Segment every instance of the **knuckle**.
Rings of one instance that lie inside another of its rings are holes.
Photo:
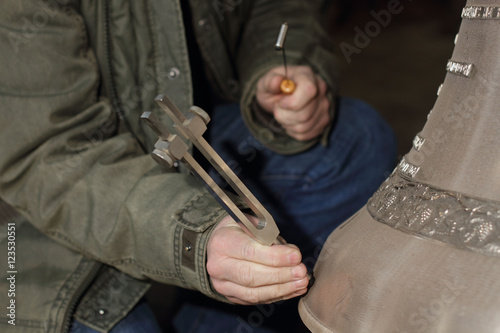
[[[284,283],[286,284],[282,284],[278,287],[279,293],[279,297],[286,297],[284,296],[291,294],[289,293],[293,293],[294,289],[292,283]]]
[[[286,260],[284,255],[280,255],[279,253],[272,251],[271,251],[268,256],[270,259],[271,266],[276,267],[281,266],[285,260]]]
[[[252,261],[255,259],[256,255],[256,248],[254,243],[252,242],[254,241],[248,241],[243,244],[241,249],[243,258],[244,258],[247,260]]]
[[[255,286],[255,281],[254,274],[252,274],[252,271],[249,265],[245,263],[240,263],[236,269],[237,275],[239,281],[238,281],[241,285],[251,287]]]
[[[276,274],[277,281],[280,283],[283,283],[289,280],[290,278],[288,271],[280,270],[278,270]]]

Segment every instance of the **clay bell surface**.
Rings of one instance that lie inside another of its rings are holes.
[[[463,18],[453,55],[447,65],[447,74],[436,103],[423,130],[415,138],[413,148],[403,159],[393,174],[358,213],[332,233],[326,243],[315,267],[315,283],[307,295],[300,301],[299,312],[305,324],[314,332],[402,332],[500,332],[500,199],[500,1],[468,1],[463,13]]]

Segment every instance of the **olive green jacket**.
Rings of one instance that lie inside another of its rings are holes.
[[[16,210],[4,213],[0,218],[0,277],[0,332],[58,332],[67,330],[73,317],[101,331],[108,331],[145,294],[151,280],[198,290],[209,296],[224,300],[211,286],[205,267],[207,242],[214,225],[227,214],[189,173],[161,169],[149,156],[157,136],[138,119],[143,111],[150,110],[168,124],[168,120],[153,102],[158,93],[166,93],[182,111],[192,104],[192,79],[179,0],[128,1],[124,0],[3,0],[0,14],[0,198]],[[240,101],[244,118],[251,131],[278,153],[293,153],[301,151],[317,142],[298,142],[280,133],[269,130],[252,111],[255,83],[268,69],[281,64],[281,56],[272,48],[280,25],[285,19],[291,25],[287,41],[287,53],[290,63],[310,65],[330,86],[330,99],[336,88],[333,54],[315,11],[316,1],[226,0],[207,1],[190,0],[194,30],[208,76],[215,90],[228,100]]]

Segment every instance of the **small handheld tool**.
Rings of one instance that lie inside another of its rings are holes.
[[[210,120],[209,115],[202,109],[194,106],[190,108],[187,114],[183,114],[165,95],[159,95],[154,99],[173,121],[177,134],[171,133],[152,112],[144,112],[141,117],[155,132],[159,138],[151,155],[160,165],[170,168],[176,161],[180,161],[195,175],[211,189],[214,196],[235,219],[244,224],[247,229],[254,235],[257,240],[267,245],[287,243],[279,234],[279,230],[273,218],[265,208],[241,181],[202,136],[205,131]],[[258,224],[254,225],[248,218],[200,165],[189,152],[189,147],[184,140],[192,142],[233,189],[246,203],[258,219]]]
[[[284,65],[285,71],[285,77],[282,81],[280,85],[280,89],[282,93],[287,94],[292,94],[295,89],[295,84],[292,80],[288,79],[287,67],[285,47],[285,42],[287,34],[288,28],[288,23],[284,22],[281,26],[276,43],[275,44],[275,49],[278,51],[282,51]]]

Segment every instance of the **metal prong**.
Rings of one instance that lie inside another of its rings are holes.
[[[164,140],[168,140],[171,134],[169,130],[161,123],[159,119],[156,115],[149,111],[146,111],[141,115],[141,119],[145,121],[157,135],[160,139]]]
[[[169,108],[173,115],[177,118],[180,123],[184,122],[186,119],[185,115],[179,110],[176,106],[166,95],[162,94],[159,94],[154,100],[158,103],[162,103]]]
[[[275,49],[278,50],[282,50],[284,47],[284,45],[288,29],[288,23],[286,22],[284,22],[281,26],[277,40],[275,45]]]

